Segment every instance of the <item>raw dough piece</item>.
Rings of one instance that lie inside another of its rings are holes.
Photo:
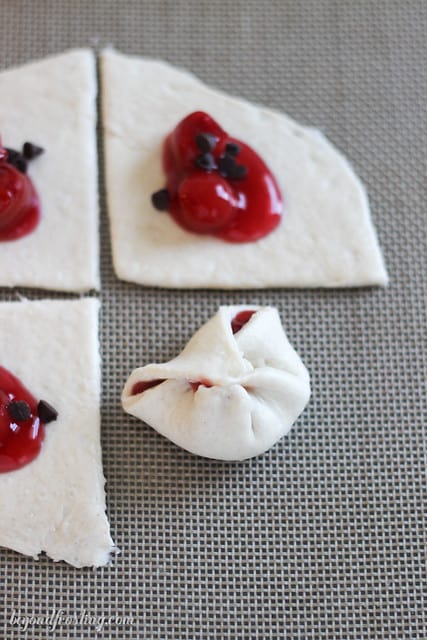
[[[265,109],[208,88],[193,76],[159,61],[126,56],[107,49],[102,55],[102,93],[108,202],[115,270],[120,278],[142,284],[173,287],[249,288],[256,287],[340,287],[387,283],[387,276],[371,219],[366,192],[347,161],[318,130],[301,126],[283,114]],[[166,185],[161,165],[161,149],[165,137],[183,117],[196,110],[206,111],[233,137],[243,140],[258,152],[275,174],[282,191],[287,211],[279,228],[258,242],[239,245],[185,231],[176,224],[169,214],[156,212],[150,201],[151,194]]]
[[[75,50],[0,73],[0,133],[4,146],[20,150],[26,140],[45,148],[45,153],[30,163],[28,172],[40,196],[42,218],[36,230],[20,240],[0,243],[0,286],[25,286],[68,291],[88,290],[99,286],[98,249],[98,211],[96,133],[96,83],[94,54],[89,50]]]
[[[278,312],[273,307],[244,306],[222,306],[215,316],[199,329],[178,357],[165,364],[152,364],[134,370],[125,386],[121,400],[125,411],[141,419],[178,445],[198,455],[225,460],[239,460],[258,455],[273,446],[288,431],[307,403],[310,395],[309,375],[301,360],[288,341],[281,324]],[[257,311],[237,333],[232,332],[231,321],[240,312],[248,309]],[[137,394],[135,385],[151,381],[163,381]]]
[[[100,441],[100,368],[98,344],[98,301],[91,299],[68,301],[48,301],[0,303],[0,364],[18,377],[34,396],[49,401],[58,411],[58,420],[46,425],[46,435],[39,456],[31,463],[19,470],[0,474],[0,545],[36,557],[43,551],[56,561],[63,560],[77,567],[105,565],[114,549],[105,512],[105,500]]]

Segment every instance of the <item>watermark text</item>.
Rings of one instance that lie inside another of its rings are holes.
[[[70,627],[74,626],[91,627],[100,632],[107,626],[132,626],[135,620],[132,616],[122,615],[100,615],[83,609],[80,611],[71,613],[64,609],[54,609],[45,613],[22,613],[14,609],[8,619],[8,623],[18,628],[25,633],[30,627],[44,627],[52,632],[61,627]]]

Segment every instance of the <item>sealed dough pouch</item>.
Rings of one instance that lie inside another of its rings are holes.
[[[242,460],[265,452],[287,433],[308,402],[310,391],[308,371],[286,337],[278,312],[274,307],[242,306],[222,306],[216,314],[198,330],[178,357],[164,364],[151,364],[136,369],[130,376],[124,388],[121,401],[126,412],[141,419],[176,444],[193,453],[210,458],[225,460]]]

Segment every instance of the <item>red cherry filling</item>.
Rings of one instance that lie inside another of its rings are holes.
[[[233,334],[234,334],[241,330],[242,328],[250,319],[256,312],[255,310],[245,310],[238,313],[231,321],[231,326]]]
[[[155,380],[142,381],[136,382],[133,386],[131,390],[131,396],[138,395],[149,389],[159,385],[165,381],[165,379],[153,379]],[[209,387],[213,386],[211,382],[207,379],[203,379],[199,381],[188,381],[193,391],[196,391],[201,385],[204,386]]]
[[[134,384],[131,390],[131,396],[138,395],[148,389],[156,386],[164,382],[166,380],[164,379],[153,379],[155,380],[144,381],[140,381]]]
[[[30,179],[23,171],[27,160],[17,152],[11,153],[2,148],[0,143],[0,241],[11,241],[22,237],[34,230],[40,219],[40,210],[38,196]],[[13,159],[16,165],[12,164],[9,158],[9,153]],[[22,171],[15,167],[21,166]]]
[[[256,152],[243,142],[233,139],[205,112],[195,112],[183,119],[166,139],[163,148],[163,165],[167,181],[166,187],[152,195],[153,205],[160,210],[168,210],[178,224],[188,230],[198,233],[209,233],[229,242],[245,242],[254,241],[273,231],[280,223],[283,210],[282,196],[276,180],[265,163]]]
[[[32,462],[40,452],[45,433],[45,428],[42,418],[46,423],[57,418],[57,412],[49,405],[43,401],[38,402],[17,378],[4,368],[0,366],[0,473],[16,470]]]
[[[193,391],[196,392],[200,386],[204,386],[205,387],[210,388],[214,386],[212,382],[207,379],[203,379],[199,381],[190,381],[189,383]]]
[[[181,207],[181,224],[190,230],[200,233],[210,233],[221,229],[230,222],[234,214],[235,204],[233,192],[226,180],[217,175],[195,172],[186,176],[180,184],[178,190],[178,197]]]

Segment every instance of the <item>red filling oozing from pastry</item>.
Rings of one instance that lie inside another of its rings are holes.
[[[4,368],[0,366],[0,473],[16,470],[26,465],[34,460],[40,452],[45,433],[45,428],[38,415],[38,404],[36,400],[17,378]]]
[[[194,392],[197,391],[200,386],[204,386],[205,387],[210,388],[214,386],[212,382],[207,379],[202,379],[199,381],[190,381],[189,383],[191,387]]]
[[[153,379],[155,380],[142,381],[136,382],[133,386],[131,390],[131,396],[138,395],[142,393],[148,389],[156,386],[164,382],[166,379]]]
[[[2,147],[0,142],[0,241],[7,241],[16,240],[32,232],[38,224],[40,219],[40,208],[39,199],[33,184],[29,177],[22,171],[8,161],[9,152]]]
[[[255,310],[243,310],[236,315],[231,321],[231,326],[233,334],[237,333],[250,319],[256,312]]]
[[[131,396],[139,395],[148,389],[155,387],[166,381],[166,379],[155,379],[153,380],[136,382],[133,386],[131,390]],[[199,381],[188,381],[193,391],[196,391],[201,385],[207,387],[213,386],[211,382],[207,379],[203,379]]]
[[[168,210],[177,223],[187,230],[202,234],[210,234],[229,242],[241,243],[255,241],[272,232],[280,223],[283,211],[282,195],[276,180],[267,165],[253,149],[243,142],[232,138],[206,113],[197,111],[183,119],[166,139],[163,148],[163,166],[167,179],[166,188],[154,193],[151,200],[157,209]]]

